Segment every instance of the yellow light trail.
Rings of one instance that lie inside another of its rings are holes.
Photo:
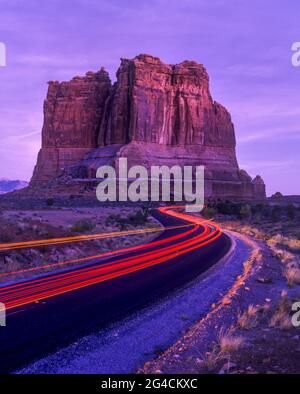
[[[185,224],[187,225],[176,226],[172,226],[164,228],[160,227],[157,227],[145,229],[141,229],[122,231],[118,231],[85,235],[80,235],[76,236],[55,238],[40,240],[35,240],[19,242],[9,243],[4,243],[0,244],[0,251],[6,251],[19,249],[24,248],[28,248],[44,246],[49,246],[53,245],[70,243],[86,241],[126,236],[140,234],[150,233],[161,232],[165,230],[178,229],[192,226],[192,224]]]

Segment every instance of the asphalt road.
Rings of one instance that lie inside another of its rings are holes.
[[[162,208],[161,211],[153,211],[153,215],[166,227],[174,226],[179,228],[166,230],[154,241],[142,246],[131,249],[111,257],[100,260],[87,267],[72,269],[66,272],[52,274],[40,279],[29,280],[18,285],[12,285],[0,288],[0,302],[4,302],[7,308],[7,327],[0,327],[0,373],[9,372],[75,341],[80,337],[99,329],[109,323],[122,317],[188,282],[217,262],[230,248],[230,240],[218,227],[210,223],[202,223],[201,219],[191,219],[190,216],[168,208]]]

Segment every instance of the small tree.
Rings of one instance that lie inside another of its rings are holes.
[[[272,221],[274,221],[275,222],[280,220],[281,218],[282,210],[281,206],[277,205],[275,206],[274,206],[271,213]]]
[[[87,219],[81,219],[72,224],[71,231],[74,232],[79,232],[79,233],[83,232],[92,231],[95,227],[95,225],[91,220]]]
[[[278,191],[271,196],[272,199],[281,200],[283,197],[282,193],[281,193]]]
[[[142,206],[142,213],[146,221],[148,219],[149,211],[148,207],[144,206]]]
[[[240,209],[240,210],[239,214],[241,218],[247,218],[251,217],[252,211],[250,204],[244,204]]]
[[[295,207],[291,204],[287,206],[287,215],[290,220],[294,220],[296,215],[296,211]]]
[[[203,216],[208,219],[209,219],[213,218],[216,213],[216,210],[214,208],[210,207],[205,207],[202,212]]]
[[[54,199],[52,198],[48,198],[46,201],[46,205],[49,206],[53,206],[54,202]]]

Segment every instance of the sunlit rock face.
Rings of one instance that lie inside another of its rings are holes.
[[[229,114],[224,107],[212,100],[209,90],[209,78],[205,68],[201,65],[191,61],[185,61],[177,65],[166,65],[157,58],[146,55],[140,55],[132,60],[122,59],[120,68],[117,73],[117,82],[113,88],[105,109],[104,119],[101,125],[99,136],[99,145],[103,146],[117,143],[124,144],[134,141],[157,143],[167,146],[208,145],[226,147],[235,147],[234,129]]]
[[[103,116],[104,106],[106,100],[110,92],[111,86],[110,78],[105,70],[101,69],[98,73],[89,72],[83,77],[75,77],[69,82],[50,82],[46,99],[44,103],[44,123],[42,131],[42,148],[39,153],[37,162],[31,182],[46,181],[50,180],[66,167],[82,159],[86,153],[97,146],[97,142],[100,125]]]
[[[46,101],[44,107],[44,124],[42,134],[42,146],[32,180],[31,185],[38,185],[40,181],[47,181],[53,179],[63,171],[75,179],[87,179],[94,178],[98,167],[105,164],[116,166],[119,157],[127,157],[129,166],[136,164],[148,167],[152,165],[205,165],[205,192],[207,197],[220,197],[263,198],[265,194],[264,184],[260,177],[252,180],[246,172],[239,169],[235,151],[235,131],[229,112],[221,105],[212,99],[209,88],[209,78],[204,66],[193,61],[185,61],[176,65],[165,64],[158,58],[143,54],[131,59],[121,59],[121,64],[117,72],[117,80],[112,87],[108,74],[102,69],[97,73],[87,73],[85,77],[75,77],[69,82],[50,82]]]

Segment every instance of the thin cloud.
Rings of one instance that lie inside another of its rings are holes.
[[[248,144],[257,141],[270,140],[271,137],[273,141],[276,140],[300,140],[300,127],[298,128],[293,129],[293,128],[288,129],[284,129],[284,127],[279,127],[281,128],[275,128],[267,129],[267,128],[259,132],[257,132],[240,136],[237,136],[237,140],[239,144]]]
[[[0,142],[11,142],[20,140],[29,138],[30,137],[38,135],[41,135],[41,132],[39,131],[35,131],[37,132],[32,132],[24,134],[8,136],[0,139]]]

